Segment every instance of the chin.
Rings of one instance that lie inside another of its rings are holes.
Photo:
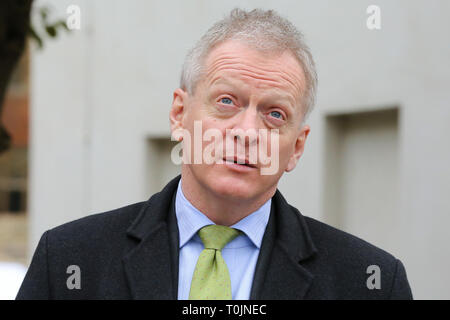
[[[243,200],[250,199],[258,195],[258,191],[253,183],[247,181],[243,181],[243,179],[235,178],[222,177],[211,182],[210,187],[214,192],[222,197],[226,197],[232,199],[241,199]]]
[[[211,166],[195,167],[190,168],[192,174],[202,187],[213,192],[217,196],[225,199],[241,201],[256,199],[260,197],[274,186],[276,186],[278,179],[274,176],[266,176],[260,175],[259,170],[252,172],[238,173],[220,164],[216,164]]]
[[[241,174],[218,169],[220,170],[212,170],[208,176],[207,183],[209,188],[222,197],[227,197],[231,199],[239,199],[243,200],[250,199],[260,196],[265,190],[264,186],[266,182],[258,173],[252,174]]]

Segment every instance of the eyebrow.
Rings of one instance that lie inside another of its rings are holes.
[[[210,85],[211,86],[218,84],[222,84],[222,83],[230,85],[232,85],[234,84],[229,81],[228,80],[228,79],[221,76],[216,77],[214,80],[213,79]]]
[[[292,111],[296,111],[296,106],[295,99],[292,98],[288,96],[284,96],[279,94],[275,92],[272,93],[276,96],[273,96],[274,100],[279,101],[285,101],[289,103],[287,104],[282,103],[292,110]],[[217,86],[220,85],[228,85],[240,91],[240,88],[234,83],[233,82],[228,80],[227,78],[222,76],[217,77],[211,81],[210,86],[211,87]],[[275,88],[275,90],[280,90],[277,88]]]

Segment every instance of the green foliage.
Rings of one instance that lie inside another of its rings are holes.
[[[44,37],[47,36],[51,38],[57,38],[60,30],[65,30],[66,32],[70,32],[70,30],[67,26],[66,22],[64,20],[60,19],[53,22],[49,22],[50,9],[47,7],[43,7],[38,9],[40,28],[36,28],[33,24],[33,21],[30,25],[29,32],[29,36],[34,40],[40,50],[44,47]]]

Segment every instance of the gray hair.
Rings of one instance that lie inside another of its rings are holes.
[[[314,107],[317,84],[317,75],[314,62],[310,50],[304,41],[302,33],[289,21],[278,14],[273,10],[266,11],[261,9],[255,9],[249,12],[236,8],[232,10],[228,16],[214,24],[203,36],[189,52],[186,57],[183,65],[180,84],[181,88],[190,94],[194,94],[195,88],[203,72],[203,64],[209,52],[216,46],[228,40],[240,40],[253,49],[268,52],[283,52],[287,50],[293,53],[299,62],[303,70],[306,81],[305,91],[300,94],[304,95],[303,107],[304,113],[303,121],[308,116]]]

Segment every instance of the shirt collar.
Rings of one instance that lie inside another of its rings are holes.
[[[207,225],[215,224],[210,219],[191,204],[184,196],[181,185],[181,179],[180,179],[177,190],[175,208],[179,231],[180,244],[180,248],[182,247],[196,234],[198,230]],[[260,208],[230,227],[241,230],[252,242],[257,248],[260,248],[263,236],[269,219],[271,207],[271,199],[270,199],[260,207]]]

